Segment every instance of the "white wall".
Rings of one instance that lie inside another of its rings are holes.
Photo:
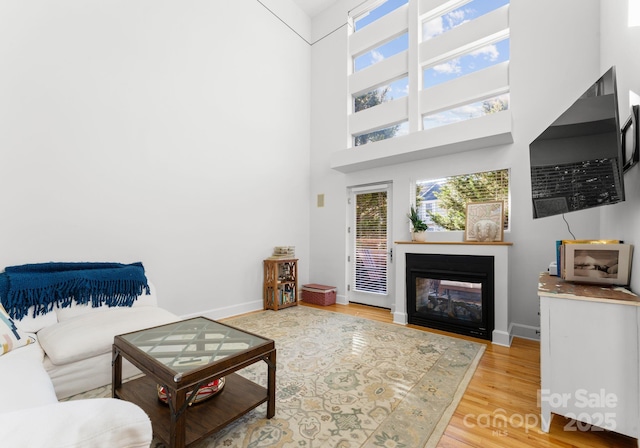
[[[640,26],[628,27],[628,1],[637,3],[637,0],[623,0],[616,2],[601,1],[601,67],[603,71],[612,65],[616,66],[619,106],[622,126],[629,115],[629,110],[631,105],[640,103],[640,60],[636,49],[640,46]],[[603,208],[601,216],[602,237],[620,239],[635,246],[636,252],[636,262],[632,264],[631,283],[631,288],[635,293],[640,293],[640,265],[637,261],[638,257],[638,245],[640,241],[640,166],[636,165],[625,174],[625,185],[626,201],[615,206]],[[639,23],[640,17],[635,22]]]
[[[7,0],[0,2],[0,186],[3,196],[0,224],[0,266],[49,261],[142,261],[158,290],[161,305],[182,315],[211,311],[214,318],[262,307],[262,262],[276,245],[296,245],[302,282],[308,278],[309,217],[310,47],[255,0],[215,1],[101,0]],[[291,2],[280,1],[270,7],[295,22],[302,34],[309,34],[309,22]]]
[[[510,77],[514,144],[345,174],[329,169],[329,157],[331,152],[345,149],[347,96],[345,73],[347,64],[346,29],[342,29],[314,45],[312,50],[311,183],[312,198],[319,193],[325,193],[325,208],[311,207],[311,251],[310,268],[314,281],[338,286],[338,295],[345,296],[346,191],[348,186],[381,181],[393,181],[393,240],[409,240],[409,226],[405,216],[408,210],[411,180],[435,178],[478,171],[506,168],[511,169],[511,230],[505,234],[505,240],[513,243],[510,255],[510,317],[516,335],[535,337],[535,329],[539,324],[538,314],[537,277],[554,258],[554,240],[572,238],[561,216],[533,220],[530,200],[529,143],[565,110],[591,84],[600,76],[599,49],[599,0],[544,0],[538,1],[512,0],[510,9],[511,47]],[[576,238],[599,238],[599,210],[591,210],[566,215]],[[314,19],[312,23],[314,37],[324,33],[317,28],[334,29],[344,22],[347,12],[356,2],[344,0]],[[463,237],[458,233],[451,239],[461,241]],[[448,235],[431,237],[448,240]],[[366,151],[366,146],[354,150]]]
[[[276,245],[295,245],[302,280],[335,285],[344,297],[347,186],[380,181],[394,182],[393,239],[409,239],[407,219],[411,180],[507,167],[512,171],[512,230],[504,236],[511,243],[510,305],[515,331],[530,337],[538,324],[537,275],[553,258],[553,241],[571,236],[560,216],[533,221],[530,206],[528,144],[611,65],[616,64],[622,112],[628,111],[627,90],[640,91],[640,61],[628,52],[638,44],[638,28],[626,28],[626,1],[602,2],[595,0],[511,0],[512,51],[510,67],[514,144],[347,174],[329,168],[330,153],[346,148],[346,13],[360,0],[342,0],[308,24],[289,0],[264,2],[314,45],[310,47],[255,0],[217,2],[60,0],[56,2],[7,0],[0,3],[0,188],[4,195],[0,226],[0,266],[47,261],[143,261],[158,290],[162,306],[183,315],[210,312],[215,318],[261,307],[262,261]],[[627,203],[566,215],[576,238],[622,238],[631,243],[637,241],[640,168],[634,167],[625,177]],[[640,267],[634,264],[633,289],[640,290]],[[314,206],[318,193],[325,194],[325,208]]]

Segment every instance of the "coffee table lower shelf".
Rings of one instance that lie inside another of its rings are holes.
[[[214,433],[261,404],[267,402],[268,398],[267,389],[234,373],[225,377],[225,386],[219,394],[205,401],[187,408],[185,438],[186,446],[194,443]],[[169,447],[171,415],[168,406],[159,402],[157,392],[157,383],[151,378],[145,376],[122,384],[121,388],[115,391],[115,396],[134,403],[141,407],[149,416],[152,422],[154,435]]]

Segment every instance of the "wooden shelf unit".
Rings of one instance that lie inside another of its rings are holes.
[[[271,309],[276,311],[280,309],[298,305],[298,288],[297,259],[291,258],[270,258],[264,260],[264,273],[263,292],[264,310]]]

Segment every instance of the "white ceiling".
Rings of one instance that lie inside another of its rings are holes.
[[[293,0],[309,17],[313,17],[338,1],[339,0]]]

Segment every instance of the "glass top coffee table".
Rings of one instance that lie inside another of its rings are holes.
[[[113,397],[133,402],[146,411],[152,422],[154,435],[171,448],[181,448],[203,439],[263,403],[267,403],[267,418],[273,418],[275,411],[276,351],[274,341],[203,317],[197,317],[181,321],[117,336],[113,345],[113,370],[112,391]],[[260,361],[265,361],[268,369],[267,389],[233,372]],[[190,405],[195,398],[197,389],[220,377],[226,378],[224,388],[210,399],[194,405]],[[145,376],[122,383],[122,361],[124,357],[143,372]],[[164,387],[168,398],[167,404],[161,403],[158,397],[158,385]]]

